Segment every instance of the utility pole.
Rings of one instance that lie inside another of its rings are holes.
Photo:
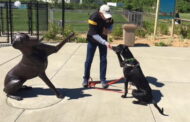
[[[84,3],[83,2],[83,0],[80,0],[80,4]]]
[[[160,0],[157,0],[157,4],[156,11],[155,20],[154,33],[154,41],[156,38],[157,29],[158,21],[158,17],[160,6]]]

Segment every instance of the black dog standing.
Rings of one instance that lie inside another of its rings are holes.
[[[134,104],[138,104],[145,105],[152,103],[154,104],[154,105],[159,111],[162,115],[166,115],[163,112],[163,107],[161,110],[155,101],[154,100],[152,93],[152,91],[147,80],[146,79],[140,67],[139,63],[134,57],[128,47],[124,45],[119,45],[116,47],[112,47],[112,48],[116,53],[118,57],[119,61],[121,67],[123,67],[123,71],[125,79],[125,91],[124,95],[121,96],[124,98],[128,97],[127,96],[128,90],[128,82],[130,82],[134,85],[135,85],[137,89],[134,89],[132,92],[132,96],[136,98],[137,100],[138,101],[133,101]]]
[[[66,39],[56,46],[52,46],[41,43],[40,42],[37,38],[33,38],[28,36],[27,34],[22,33],[15,35],[13,42],[13,47],[20,50],[22,52],[23,56],[21,60],[14,68],[10,70],[6,76],[4,84],[4,91],[7,95],[9,97],[18,100],[22,100],[22,97],[20,96],[16,96],[16,94],[19,90],[24,89],[29,89],[32,87],[28,87],[24,85],[23,84],[29,79],[31,79],[38,76],[48,85],[48,87],[52,89],[55,93],[58,98],[63,98],[63,96],[59,93],[46,75],[45,71],[47,67],[48,63],[47,57],[52,54],[57,52],[66,42],[70,40],[70,38],[74,36],[73,32],[70,36],[69,35]]]

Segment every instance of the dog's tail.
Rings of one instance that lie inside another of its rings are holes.
[[[160,108],[154,100],[153,103],[153,104],[155,108],[159,111],[159,113],[165,116],[169,116],[166,114],[164,114],[164,108]]]

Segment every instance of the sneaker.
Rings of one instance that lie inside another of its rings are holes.
[[[107,81],[101,81],[102,87],[103,88],[105,89],[109,87],[109,85],[105,82]]]
[[[84,79],[82,85],[84,88],[88,88],[88,80]]]

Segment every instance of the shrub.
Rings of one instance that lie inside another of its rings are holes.
[[[144,38],[146,35],[146,30],[145,29],[141,27],[142,28],[137,28],[136,32],[135,30],[135,35],[139,37]]]
[[[177,24],[179,25],[175,25],[174,32],[174,34],[180,35],[181,33],[181,24]]]
[[[117,25],[113,30],[112,35],[114,39],[121,38],[123,34],[123,31],[121,25]]]
[[[183,38],[185,38],[190,39],[190,26],[188,25],[183,25],[185,26],[181,26],[181,31],[180,32]]]
[[[168,35],[169,31],[168,26],[168,24],[164,23],[160,23],[160,25],[158,27],[158,31],[159,33],[164,35]]]
[[[87,42],[86,38],[83,38],[79,37],[75,39],[75,42],[78,43],[87,43]]]
[[[170,46],[164,42],[160,41],[162,42],[157,42],[156,41],[155,46]]]
[[[143,23],[143,27],[146,31],[146,34],[151,35],[154,31],[154,23],[153,22],[145,21]]]
[[[70,33],[74,33],[74,30],[71,25],[66,25],[64,29],[65,30],[61,30],[61,34],[63,31],[63,36],[65,37],[69,36]]]
[[[70,35],[69,34],[73,32],[74,34],[74,31],[72,27],[70,25],[66,25],[64,31],[63,28],[59,26],[56,24],[50,24],[48,31],[44,34],[44,38],[49,41],[50,40],[52,40],[57,41],[62,40],[66,37]]]
[[[174,31],[175,34],[183,36],[181,37],[183,38],[190,39],[190,25],[176,25]]]
[[[44,38],[48,40],[52,39],[56,39],[57,34],[59,34],[59,27],[58,26],[54,24],[50,24],[49,26],[49,30],[45,33],[44,37],[46,37]]]
[[[109,41],[108,39],[109,42],[113,42],[113,38],[109,37]]]

